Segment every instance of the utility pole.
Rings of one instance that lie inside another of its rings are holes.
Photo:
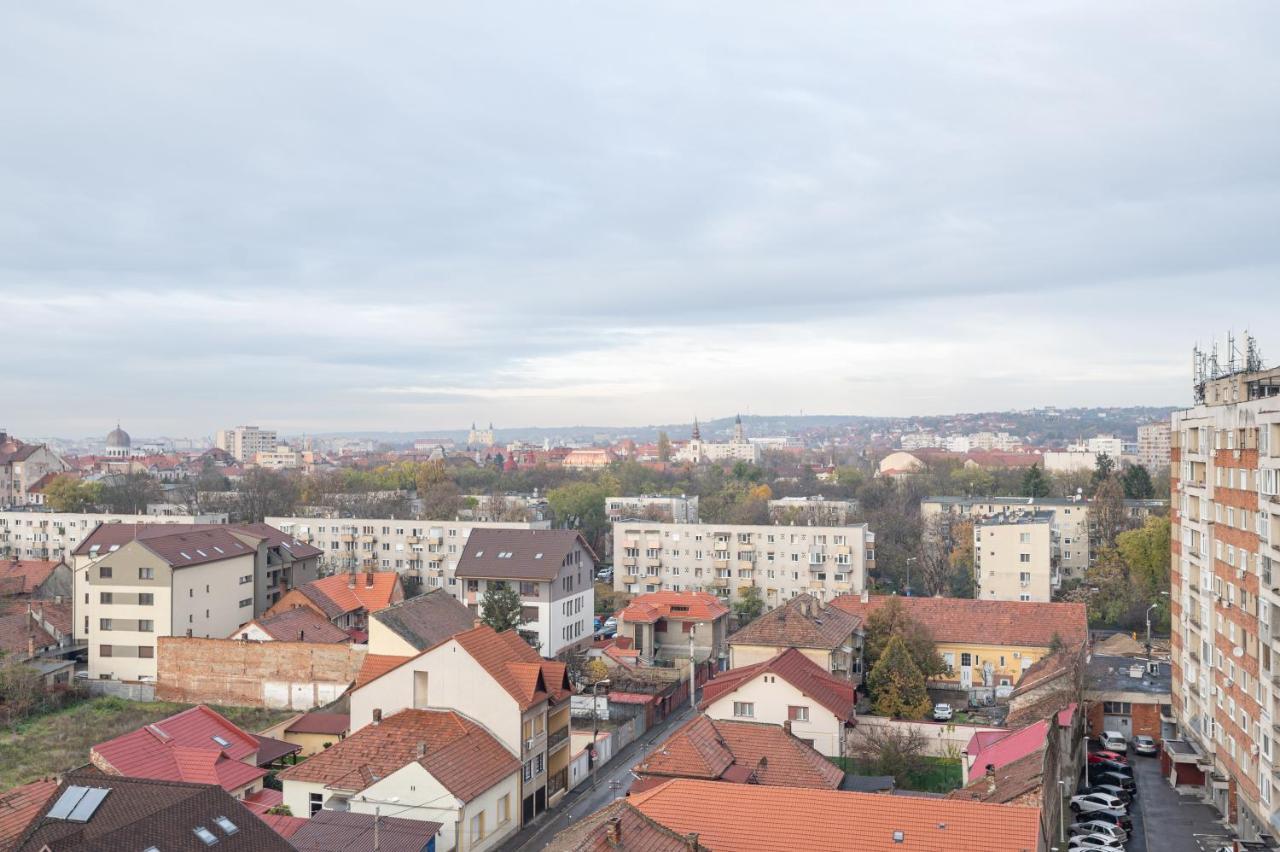
[[[375,810],[373,828],[373,852],[380,852],[380,837],[379,830],[380,806],[375,806]]]
[[[596,770],[599,760],[597,745],[599,716],[598,709],[598,689],[600,685],[610,685],[611,681],[607,678],[592,683],[593,739],[591,745],[591,784],[594,789],[596,781]]]
[[[696,625],[692,625],[689,636],[689,652],[690,658],[689,681],[690,707],[695,713],[697,709],[696,694],[696,678],[694,652],[694,636],[696,629]]]

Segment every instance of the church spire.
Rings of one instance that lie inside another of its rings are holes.
[[[700,433],[698,421],[697,417],[695,415],[691,436],[692,440],[700,440]]]

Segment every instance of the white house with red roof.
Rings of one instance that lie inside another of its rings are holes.
[[[687,592],[659,591],[635,597],[618,615],[618,635],[632,639],[635,651],[643,658],[688,661],[692,642],[692,655],[699,662],[714,661],[717,668],[727,668],[728,652],[727,640],[729,607],[713,594],[705,592]]]

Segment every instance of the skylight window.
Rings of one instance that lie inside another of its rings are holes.
[[[209,846],[215,845],[218,841],[218,838],[204,826],[198,826],[192,832],[204,843]]]
[[[120,546],[120,545],[116,544],[112,544],[109,548],[109,551],[113,552],[118,550]]]
[[[230,835],[235,833],[238,831],[238,827],[225,816],[215,817],[214,821],[226,834]]]
[[[231,742],[225,738],[219,735],[213,735],[212,740],[217,744],[224,748],[227,748],[231,746]]]
[[[483,557],[484,551],[481,550],[476,553],[477,558],[482,557]]]
[[[189,560],[192,558],[185,552],[181,552],[180,550],[180,554],[185,560]]]
[[[213,549],[220,554],[222,554],[225,552],[219,547],[214,545]]]
[[[535,559],[539,559],[543,558],[543,553],[539,552],[537,553],[536,553],[534,557]]]
[[[202,550],[197,549],[197,553],[202,557],[206,557],[207,559],[207,554]]]

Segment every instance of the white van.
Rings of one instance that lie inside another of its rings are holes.
[[[1098,739],[1100,746],[1104,749],[1120,753],[1127,753],[1129,746],[1128,742],[1124,736],[1119,732],[1115,731],[1103,731],[1100,735]]]

